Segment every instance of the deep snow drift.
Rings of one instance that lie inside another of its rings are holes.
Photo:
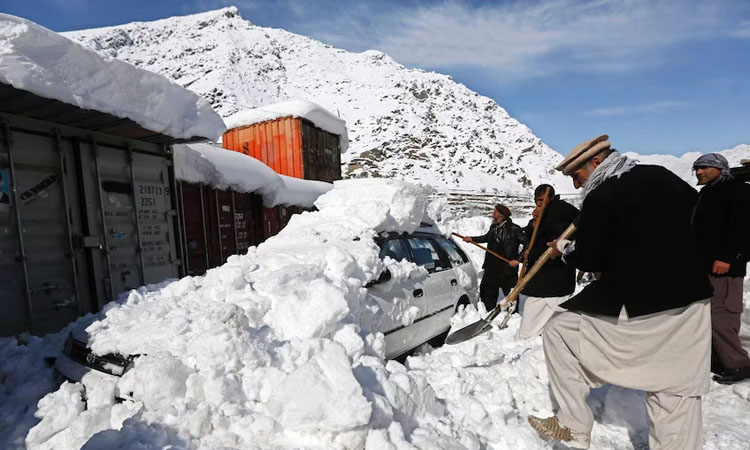
[[[225,130],[223,122],[206,100],[161,76],[114,58],[103,58],[94,52],[69,39],[25,19],[0,13],[0,81],[19,89],[26,90],[43,97],[57,100],[83,108],[106,112],[118,117],[128,118],[148,129],[177,138],[205,137],[216,140]]]
[[[398,270],[393,260],[380,261],[372,237],[378,230],[412,230],[424,219],[425,199],[413,186],[388,181],[356,180],[340,182],[318,202],[319,212],[296,215],[282,233],[206,274],[131,292],[108,306],[102,317],[87,328],[95,351],[143,355],[117,385],[86,380],[87,410],[82,400],[83,385],[66,383],[57,390],[43,356],[59,355],[66,332],[31,340],[25,347],[8,338],[0,340],[0,447],[41,449],[82,448],[159,449],[163,448],[238,449],[296,448],[317,449],[528,449],[553,448],[525,424],[528,414],[549,414],[552,409],[540,337],[521,342],[513,339],[521,318],[512,318],[508,329],[491,332],[456,346],[422,350],[422,355],[407,358],[406,365],[382,360],[382,335],[370,332],[377,319],[377,304],[368,302],[362,287],[386,265]],[[592,449],[646,449],[647,423],[642,393],[614,387],[595,390],[589,400],[596,414]],[[750,439],[750,381],[732,386],[713,385],[703,404],[707,449],[742,449]],[[455,220],[448,225],[461,234],[483,234],[489,224],[487,217]],[[485,312],[469,308],[453,317],[456,326],[475,320]],[[744,335],[750,331],[750,283],[745,282]],[[123,403],[113,403],[114,389],[131,395]],[[474,247],[464,246],[478,262],[483,256]],[[94,318],[80,319],[82,326]]]

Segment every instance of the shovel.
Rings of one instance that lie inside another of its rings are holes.
[[[495,252],[475,242],[471,241],[465,241],[481,249],[490,254],[507,263],[511,263],[509,262],[511,261]],[[457,233],[454,232],[451,234],[463,240],[465,236],[461,235]]]
[[[517,284],[508,296],[489,313],[488,316],[464,327],[448,335],[445,340],[445,343],[451,345],[466,341],[491,329],[491,322],[496,317],[509,305],[516,301],[520,293],[547,261],[549,260],[554,249],[548,248],[540,257],[529,271]],[[567,239],[575,232],[576,228],[575,224],[571,224],[560,236],[558,239]]]

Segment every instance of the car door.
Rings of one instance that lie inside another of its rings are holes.
[[[414,296],[415,290],[418,294],[428,276],[411,277],[406,280],[396,280],[384,277],[368,286],[368,297],[377,302],[381,310],[378,317],[374,318],[377,330],[384,333],[386,344],[386,356],[390,358],[397,356],[420,344],[420,337],[417,328],[412,327],[414,321],[424,315],[425,303],[423,295]],[[389,257],[397,261],[405,260],[411,260],[411,254],[405,241],[399,237],[391,237],[379,241],[381,259]],[[417,308],[415,314],[412,308]]]
[[[415,297],[419,296],[424,298],[425,306],[424,312],[412,325],[415,329],[414,333],[423,343],[448,329],[458,295],[458,280],[456,272],[453,270],[448,257],[438,244],[436,237],[425,234],[416,234],[408,237],[406,241],[413,256],[414,262],[427,268],[429,275],[422,285],[417,288],[413,293]]]

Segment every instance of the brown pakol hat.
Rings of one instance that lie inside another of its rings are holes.
[[[602,135],[584,142],[578,145],[556,166],[556,170],[561,170],[563,174],[568,175],[572,172],[580,167],[591,158],[603,150],[610,148],[611,144],[608,140],[608,135]]]

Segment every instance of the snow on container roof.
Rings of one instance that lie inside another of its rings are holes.
[[[177,179],[188,182],[205,184],[218,189],[231,189],[237,192],[255,192],[261,194],[265,205],[269,207],[281,204],[311,207],[320,196],[333,188],[332,184],[320,181],[298,179],[280,175],[260,161],[244,154],[223,149],[206,144],[178,144],[174,146],[175,174]]]
[[[240,111],[224,119],[227,129],[238,128],[277,119],[283,117],[299,117],[307,119],[320,129],[339,136],[340,140],[340,152],[345,152],[348,147],[348,136],[345,121],[317,104],[310,101],[299,99],[295,99],[264,106],[258,108]]]
[[[205,99],[157,74],[141,69],[116,59],[106,59],[61,35],[25,19],[0,13],[0,82],[10,85],[17,89],[28,91],[41,97],[53,99],[85,109],[108,113],[117,117],[129,119],[149,130],[180,139],[202,137],[217,140],[225,130],[224,122]]]

